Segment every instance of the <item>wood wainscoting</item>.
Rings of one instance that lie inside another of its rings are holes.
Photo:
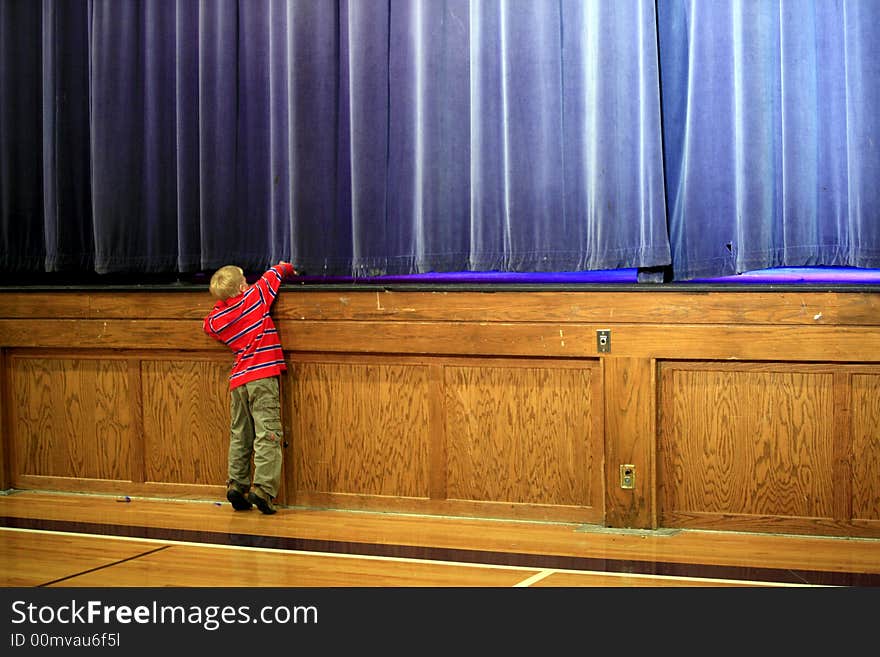
[[[586,523],[623,528],[696,528],[880,538],[880,296],[875,289],[759,289],[622,286],[521,289],[516,288],[315,286],[287,283],[273,309],[290,369],[282,378],[282,412],[287,443],[280,505]],[[228,438],[227,375],[232,356],[202,332],[202,320],[213,303],[205,290],[194,288],[80,288],[0,289],[0,399],[2,488],[223,500]],[[610,351],[600,351],[596,334],[610,329]]]

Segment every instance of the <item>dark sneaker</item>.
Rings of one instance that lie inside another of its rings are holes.
[[[249,493],[248,499],[250,503],[256,506],[264,514],[273,514],[277,512],[270,496],[259,487],[254,487],[253,491]]]
[[[250,510],[252,506],[245,495],[245,492],[235,484],[228,484],[226,495],[227,499],[236,511]]]

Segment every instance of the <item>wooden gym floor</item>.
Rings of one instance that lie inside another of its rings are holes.
[[[0,496],[0,585],[7,587],[644,587],[880,587],[880,539],[854,539],[686,530],[615,530],[576,524],[488,520],[280,507],[276,515],[266,516],[255,510],[235,513],[227,502],[184,501],[11,490]]]

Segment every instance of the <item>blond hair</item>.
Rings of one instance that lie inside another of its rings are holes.
[[[215,272],[211,278],[209,287],[211,295],[223,301],[239,294],[241,291],[242,284],[246,283],[243,270],[240,267],[232,265],[228,265],[222,267]]]

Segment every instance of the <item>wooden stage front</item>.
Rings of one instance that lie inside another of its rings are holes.
[[[776,287],[642,285],[518,286],[307,285],[286,283],[273,310],[290,367],[281,382],[286,445],[281,505],[308,513],[369,512],[441,518],[472,518],[648,530],[704,530],[880,539],[880,295],[876,286]],[[213,303],[205,288],[184,285],[50,288],[0,288],[0,400],[2,489],[200,501],[222,499],[225,484],[230,354],[202,332],[202,320]]]

